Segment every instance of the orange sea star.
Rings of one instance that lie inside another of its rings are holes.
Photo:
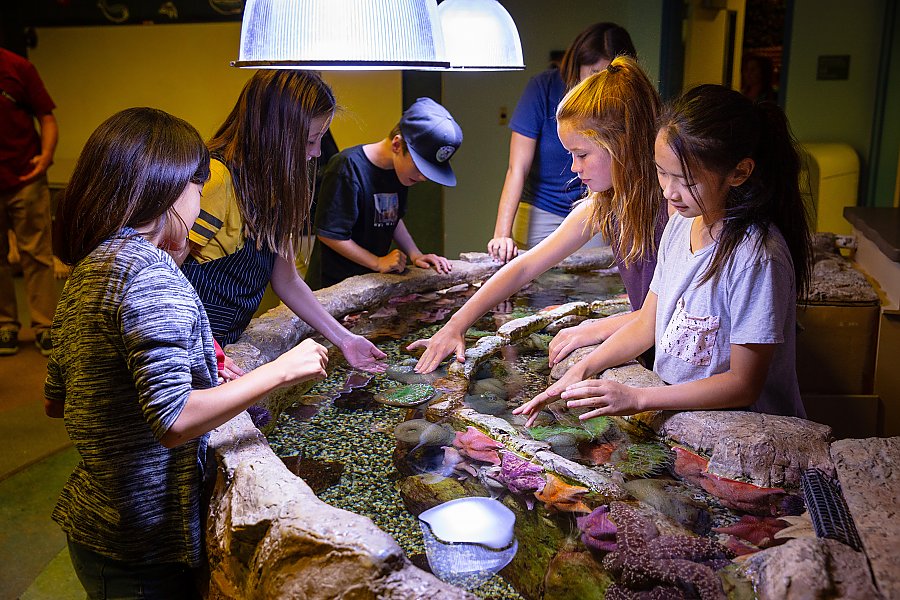
[[[544,503],[548,509],[563,512],[575,512],[590,513],[592,509],[584,503],[583,498],[589,490],[584,487],[571,485],[551,473],[547,473],[546,483],[542,490],[535,492],[535,497]]]

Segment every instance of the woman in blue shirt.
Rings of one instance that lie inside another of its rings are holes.
[[[569,213],[574,202],[584,196],[584,189],[570,171],[571,159],[558,138],[555,116],[557,107],[566,92],[588,76],[601,71],[618,55],[636,56],[636,51],[627,30],[613,23],[601,22],[592,25],[580,33],[565,52],[559,68],[552,68],[532,78],[520,98],[510,123],[511,135],[508,169],[501,194],[494,234],[488,245],[488,252],[496,259],[507,262],[517,255],[519,247],[530,249],[550,234]]]

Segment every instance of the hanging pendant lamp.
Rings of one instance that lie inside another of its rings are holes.
[[[420,69],[441,70],[451,66],[446,59],[436,0],[246,0],[241,31],[239,59],[231,64],[236,67],[332,70]]]
[[[495,70],[521,70],[525,68],[521,43],[517,28],[511,16],[497,0],[445,0],[437,6],[446,49],[446,56],[450,63],[450,70],[486,71]]]

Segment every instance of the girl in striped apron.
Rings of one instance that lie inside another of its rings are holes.
[[[190,253],[181,266],[206,306],[215,339],[223,346],[237,341],[258,308],[268,283],[287,307],[339,348],[352,367],[374,372],[384,371],[384,354],[369,341],[348,331],[323,308],[296,270],[295,249],[303,229],[308,225],[315,165],[313,159],[321,154],[321,141],[330,124],[337,104],[330,88],[318,75],[310,71],[261,69],[248,81],[231,113],[208,144],[212,156],[209,181],[204,187],[200,214],[190,233]]]

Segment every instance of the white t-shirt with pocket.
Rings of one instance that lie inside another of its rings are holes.
[[[654,369],[665,382],[673,384],[701,379],[729,370],[731,344],[777,344],[763,392],[750,410],[771,414],[805,417],[797,380],[795,363],[796,301],[794,274],[790,253],[781,234],[774,226],[763,247],[758,230],[752,228],[718,278],[696,285],[713,258],[717,245],[713,243],[694,253],[689,246],[692,219],[676,214],[669,219],[661,241],[657,265],[649,289],[658,295],[655,338],[656,354]]]

